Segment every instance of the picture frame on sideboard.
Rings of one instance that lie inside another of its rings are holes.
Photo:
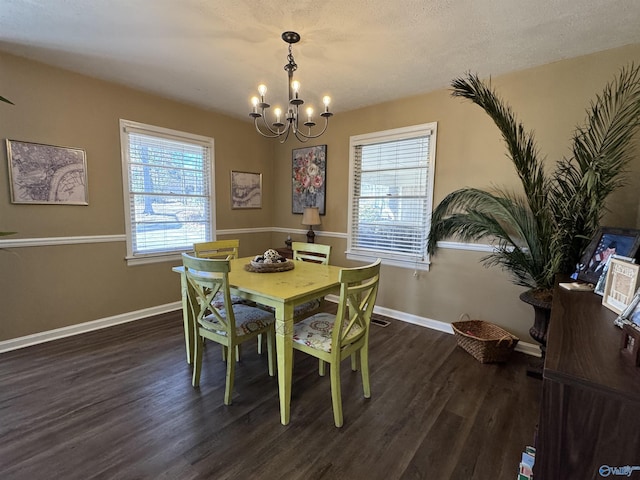
[[[629,257],[614,254],[608,258],[596,285],[593,292],[603,297],[606,283],[607,274],[609,266],[610,261],[615,258],[626,261],[631,263],[635,263],[635,258]]]
[[[640,270],[640,265],[617,259],[611,259],[607,275],[607,279],[603,296],[602,304],[611,310],[621,315],[632,302],[637,288]]]
[[[614,322],[615,325],[622,328],[626,324],[634,324],[638,330],[640,327],[640,288],[638,288],[635,293],[631,301],[625,310],[621,313],[619,315]]]
[[[578,279],[588,283],[597,284],[598,281],[606,264],[608,257],[614,254],[634,258],[640,246],[640,230],[608,227],[601,227],[591,241],[585,250],[581,259],[577,275]]]

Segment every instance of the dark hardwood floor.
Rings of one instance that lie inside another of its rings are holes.
[[[218,347],[211,343],[206,351],[200,389],[191,388],[190,367],[186,364],[180,312],[176,312],[15,351],[0,355],[0,478],[4,480],[25,479],[306,479],[444,479],[514,480],[523,447],[532,443],[539,410],[541,382],[525,375],[529,357],[516,353],[506,365],[482,365],[457,347],[453,336],[390,319],[389,327],[372,326],[370,352],[372,399],[363,399],[360,374],[351,371],[348,360],[342,366],[344,428],[334,428],[328,377],[317,376],[317,361],[296,351],[290,425],[280,425],[277,380],[267,375],[266,356],[258,356],[253,345],[245,347],[236,373],[233,406],[223,406],[225,368]]]

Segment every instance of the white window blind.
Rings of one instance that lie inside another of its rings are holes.
[[[128,253],[130,257],[161,254],[191,250],[194,243],[211,240],[212,222],[211,207],[212,199],[211,185],[212,139],[123,121],[123,162],[127,172],[126,197],[128,224]]]
[[[401,129],[352,138],[351,190],[349,252],[369,256],[378,256],[413,266],[418,263],[427,263],[426,244],[429,227],[432,200],[435,128],[430,124],[406,129]]]

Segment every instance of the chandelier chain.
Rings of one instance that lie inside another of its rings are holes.
[[[293,45],[289,44],[289,52],[287,57],[288,59],[288,64],[284,66],[284,70],[288,72],[292,72],[296,71],[298,66],[295,62],[292,51],[292,46]]]

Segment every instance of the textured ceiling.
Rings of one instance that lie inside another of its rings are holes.
[[[296,30],[303,39],[292,48],[298,68],[295,76],[302,84],[301,97],[317,108],[325,93],[333,98],[332,110],[336,113],[449,86],[450,79],[472,70],[483,76],[496,75],[628,44],[640,43],[640,0],[295,0],[23,0],[0,0],[0,50],[247,119],[250,99],[260,82],[268,85],[267,101],[274,105],[286,101],[287,85],[284,67],[288,47],[280,38],[282,31]]]

